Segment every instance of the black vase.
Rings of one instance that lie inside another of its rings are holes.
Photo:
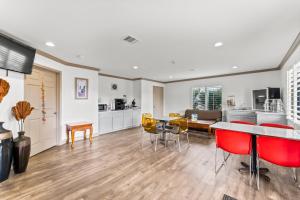
[[[12,135],[11,131],[7,130],[4,128],[3,127],[3,123],[5,122],[0,122],[0,182],[2,182],[8,179],[11,168],[12,157],[13,142]]]
[[[23,131],[19,132],[18,133],[18,137],[13,140],[13,167],[14,171],[16,174],[25,172],[27,168],[29,160],[31,148],[31,141],[30,137],[28,137],[24,136],[25,132]]]

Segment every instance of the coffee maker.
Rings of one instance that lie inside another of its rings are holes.
[[[115,108],[113,109],[118,110],[124,110],[125,109],[125,105],[126,103],[124,99],[116,99],[114,100],[115,104]]]

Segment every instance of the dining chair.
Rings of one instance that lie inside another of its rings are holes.
[[[251,147],[252,139],[250,134],[245,133],[237,131],[233,131],[220,129],[216,129],[215,132],[216,141],[215,162],[215,175],[216,173],[217,175],[220,170],[226,163],[228,159],[231,154],[245,155],[249,155],[250,159],[250,169],[251,169],[251,163],[252,159],[250,155],[252,150]],[[223,150],[223,161],[220,167],[218,169],[217,166],[217,152],[219,148]],[[251,123],[240,121],[232,121],[235,123],[249,124],[250,125]],[[252,179],[252,175],[251,170],[250,171],[249,169],[250,176],[250,180],[249,181],[251,185]],[[225,151],[229,153],[227,157],[225,154]]]
[[[293,169],[293,174],[295,182],[297,182],[297,177],[296,168],[300,168],[300,141],[293,140],[289,139],[272,137],[268,136],[258,136],[257,139],[257,167],[259,170],[259,166],[260,158],[271,163],[279,166],[288,167]],[[278,128],[293,129],[293,127],[287,125],[277,124],[264,123],[260,125],[263,126]],[[259,190],[259,174],[258,172],[257,181],[257,186]]]
[[[144,133],[149,133],[150,135],[150,140],[152,144],[152,139],[151,135],[154,135],[154,149],[155,153],[157,149],[158,138],[161,133],[161,131],[157,129],[157,122],[154,118],[150,117],[144,117],[143,123],[143,127]],[[142,140],[142,149],[143,147],[144,139],[144,135],[143,133]]]
[[[169,113],[169,117],[180,117],[181,116],[180,113]]]
[[[143,113],[142,116],[142,124],[141,122],[142,126],[141,136],[143,136],[144,132],[145,118],[152,118],[152,114],[150,113]]]
[[[187,143],[188,141],[188,146],[190,146],[189,136],[188,127],[188,119],[186,118],[180,118],[178,119],[173,120],[169,123],[171,123],[173,127],[174,128],[169,130],[169,133],[173,133],[171,134],[176,135],[176,140],[175,140],[178,144],[178,148],[179,152],[181,151],[180,136],[182,135],[186,135]]]

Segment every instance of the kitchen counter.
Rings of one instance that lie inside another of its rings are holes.
[[[122,110],[99,110],[99,112],[111,112],[118,111],[131,110],[139,110],[142,108],[138,107],[131,107],[133,108],[129,108]]]
[[[138,107],[133,107],[135,108],[131,108],[122,110],[113,110],[99,111],[99,118],[98,116],[99,124],[99,133],[101,134],[108,133],[121,130],[140,126],[141,120],[141,109]]]

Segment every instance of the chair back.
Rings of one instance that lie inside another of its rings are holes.
[[[300,141],[286,139],[282,138],[278,138],[266,136],[259,136],[257,139],[257,152],[260,158],[272,163],[275,164],[286,167],[300,167]]]
[[[152,114],[150,113],[143,113],[142,116],[142,125],[144,128],[145,124],[145,118],[152,118]]]
[[[251,140],[251,135],[246,133],[235,131],[226,130],[220,129],[216,129],[215,133],[216,137],[216,146],[228,152],[236,154],[242,154],[246,155],[250,154],[251,150],[251,144],[252,138]]]
[[[291,140],[282,138],[278,138],[265,136],[261,136],[257,138],[257,151],[259,155],[259,157],[272,163],[275,164],[282,166],[289,167],[300,167],[300,141]],[[293,127],[287,125],[271,123],[262,123],[260,126],[289,129],[293,129]]]
[[[156,133],[156,127],[157,121],[155,119],[147,117],[144,118],[144,123],[143,127],[146,132],[152,133]]]
[[[180,114],[178,113],[169,113],[169,117],[180,117]]]
[[[169,125],[170,123],[170,125],[174,125],[179,127],[179,133],[186,132],[188,131],[188,119],[186,118],[180,118],[170,121]]]
[[[282,124],[270,123],[263,123],[259,125],[261,126],[272,127],[276,128],[291,129],[295,129],[293,127],[286,125]]]
[[[234,121],[230,121],[230,123],[235,123],[249,125],[255,125],[255,123],[250,122],[246,121],[232,120]]]

